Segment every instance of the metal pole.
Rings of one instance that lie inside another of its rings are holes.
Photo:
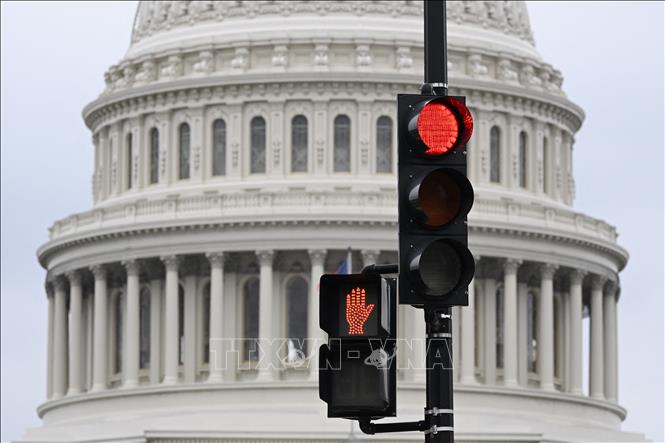
[[[426,396],[425,419],[425,443],[454,443],[453,414],[453,375],[451,307],[432,309],[425,308],[425,316],[427,336],[426,341]]]
[[[423,93],[431,93],[439,95],[446,95],[448,87],[447,68],[447,37],[446,14],[446,0],[424,0],[424,84],[422,88]]]

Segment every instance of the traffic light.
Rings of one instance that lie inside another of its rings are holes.
[[[399,303],[420,306],[441,306],[468,305],[468,286],[474,274],[474,260],[468,249],[467,215],[473,203],[473,189],[466,175],[466,145],[472,133],[474,122],[463,97],[402,94],[398,96],[398,182],[399,206]]]
[[[396,344],[396,280],[383,278],[378,274],[360,274],[338,275],[327,274],[322,276],[320,282],[320,327],[329,334],[329,342],[319,348],[319,397],[328,403],[328,417],[339,417],[353,419],[373,419],[395,415],[396,393],[396,364],[395,360]]]

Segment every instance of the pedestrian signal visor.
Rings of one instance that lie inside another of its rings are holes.
[[[375,274],[354,274],[344,275],[326,274],[321,277],[320,284],[320,327],[332,337],[347,338],[383,338],[390,335],[389,287],[385,279]]]

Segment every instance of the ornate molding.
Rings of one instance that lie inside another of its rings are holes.
[[[540,267],[541,277],[544,280],[549,280],[553,279],[553,277],[559,266],[554,264],[549,263],[545,263]]]
[[[273,260],[275,255],[275,251],[273,250],[257,250],[256,253],[260,266],[272,266]]]
[[[569,275],[571,284],[580,285],[581,285],[587,273],[587,272],[584,271],[579,269],[575,269],[571,271]]]
[[[182,261],[181,257],[174,255],[166,255],[168,256],[164,256],[160,257],[160,259],[164,264],[165,267],[167,271],[173,271],[177,272],[180,264]]]
[[[598,290],[602,291],[605,284],[608,280],[608,277],[604,275],[592,274],[590,280],[592,289],[594,290]]]
[[[93,275],[95,280],[106,280],[108,273],[106,266],[102,265],[92,265],[94,266],[90,266],[90,271],[91,271]]]
[[[125,267],[127,275],[130,276],[135,276],[139,274],[140,270],[140,265],[138,261],[133,259],[129,259],[131,260],[126,260],[122,261],[122,265]]]
[[[255,19],[264,16],[278,16],[285,17],[315,13],[320,16],[337,15],[365,16],[370,15],[383,15],[393,17],[405,17],[422,18],[423,6],[421,2],[412,2],[401,0],[393,0],[387,5],[381,1],[371,1],[355,2],[326,0],[301,2],[279,1],[270,2],[240,1],[235,2],[181,1],[168,2],[158,1],[144,1],[139,4],[131,39],[132,45],[157,34],[184,27],[190,27],[199,23],[222,22],[237,19]],[[508,2],[469,2],[467,8],[464,2],[451,2],[448,13],[448,20],[456,23],[493,29],[529,42],[534,43],[526,6],[520,2],[510,1]]]
[[[522,263],[522,260],[515,259],[509,258],[504,261],[503,265],[504,273],[509,274],[516,274],[518,270]]]
[[[310,249],[312,250],[308,250],[309,258],[310,256],[310,261],[312,266],[317,265],[323,266],[327,254],[327,250],[323,249]]]
[[[209,252],[211,253],[206,253],[206,258],[209,260],[211,267],[222,267],[224,266],[225,254],[224,252]]]

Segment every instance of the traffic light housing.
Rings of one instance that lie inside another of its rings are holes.
[[[398,99],[398,171],[399,227],[399,303],[419,306],[441,306],[468,305],[468,286],[474,275],[474,260],[468,249],[467,215],[473,203],[474,193],[466,173],[466,145],[473,131],[473,120],[463,97],[407,94],[399,94]]]
[[[337,417],[353,419],[373,419],[396,415],[396,308],[397,296],[395,279],[382,278],[379,274],[364,274],[334,275],[322,275],[320,282],[320,327],[328,333],[328,343],[319,348],[319,395],[328,405],[328,417]]]

